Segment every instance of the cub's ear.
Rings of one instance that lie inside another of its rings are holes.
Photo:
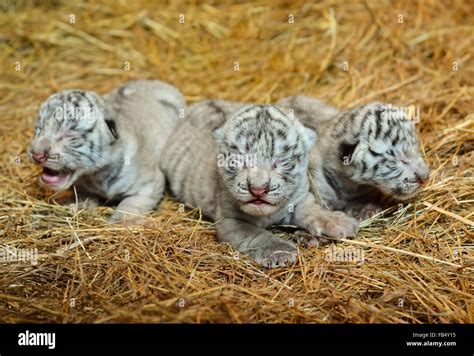
[[[214,130],[213,135],[214,133],[214,138],[219,146],[220,145],[221,145],[223,141],[223,132],[222,128],[218,128]]]
[[[350,143],[346,141],[342,142],[339,147],[339,156],[344,165],[349,165],[358,155],[362,148],[362,145],[359,140],[358,140],[353,143]]]
[[[309,152],[312,148],[313,148],[316,142],[317,138],[316,132],[313,130],[307,127],[303,127],[303,137],[305,144],[305,146]]]
[[[105,123],[106,123],[110,132],[114,139],[114,141],[118,139],[118,135],[116,127],[116,124],[114,120],[112,119],[105,119]]]

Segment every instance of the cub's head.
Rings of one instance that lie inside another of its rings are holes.
[[[347,167],[351,179],[360,184],[366,184],[375,186],[384,193],[398,200],[406,200],[415,196],[429,177],[429,170],[421,152],[412,117],[414,112],[386,104],[372,103],[344,113],[352,120],[352,131],[340,145],[339,150],[340,158]]]
[[[215,135],[219,149],[218,160],[218,168],[225,185],[233,197],[238,203],[242,211],[252,216],[264,216],[272,214],[286,205],[307,174],[308,155],[316,140],[316,136],[313,131],[301,125],[296,119],[292,119],[275,106],[267,105],[248,105],[239,111],[220,128],[215,131]]]
[[[30,144],[29,155],[32,160],[44,168],[39,181],[56,191],[67,189],[83,174],[89,174],[104,166],[107,161],[108,146],[117,138],[114,121],[110,118],[104,102],[101,97],[92,92],[79,90],[66,90],[53,95],[41,106],[35,129],[35,135]]]

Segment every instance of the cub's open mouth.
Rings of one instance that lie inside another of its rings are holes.
[[[53,186],[59,186],[65,183],[71,175],[73,173],[69,171],[65,171],[61,170],[62,171],[55,170],[45,167],[43,167],[43,171],[41,175],[41,178],[42,182],[48,185]]]
[[[268,205],[272,205],[272,204],[264,200],[258,198],[247,202],[246,203],[246,204],[261,205],[265,204]]]

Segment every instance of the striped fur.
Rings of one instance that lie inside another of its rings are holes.
[[[296,118],[287,117],[278,107],[270,105],[247,105],[219,100],[210,100],[195,104],[190,107],[186,118],[176,129],[169,139],[163,152],[161,166],[169,182],[171,190],[176,197],[188,205],[201,208],[205,215],[216,221],[218,240],[229,243],[238,250],[251,256],[259,264],[269,267],[281,266],[296,259],[296,248],[293,242],[282,240],[265,229],[274,224],[291,223],[309,231],[311,235],[305,243],[316,244],[322,234],[333,237],[341,237],[356,234],[358,222],[342,213],[326,211],[316,204],[314,196],[309,192],[309,184],[307,175],[308,157],[315,140],[314,131],[304,127]]]
[[[54,94],[42,105],[29,151],[32,159],[43,153],[47,154],[47,161],[37,160],[45,169],[39,181],[57,191],[65,190],[74,185],[83,196],[88,198],[99,197],[119,204],[111,220],[135,223],[142,221],[140,215],[154,208],[162,197],[164,188],[164,177],[159,167],[159,158],[165,142],[178,122],[181,109],[184,117],[185,102],[183,97],[177,89],[168,84],[158,81],[139,80],[130,82],[103,96],[90,91],[76,90],[67,90]]]
[[[331,208],[346,211],[363,220],[380,210],[380,195],[384,194],[401,201],[413,198],[419,191],[423,182],[428,179],[429,169],[420,151],[414,123],[408,117],[406,111],[388,104],[374,102],[354,109],[341,112],[313,98],[302,96],[283,98],[277,104],[285,109],[299,114],[304,125],[316,127],[320,140],[311,154],[310,170],[322,197]]]

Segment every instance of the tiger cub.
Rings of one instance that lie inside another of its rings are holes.
[[[353,109],[340,112],[335,108],[313,98],[304,96],[294,96],[282,99],[276,103],[288,112],[294,113],[303,124],[316,130],[319,140],[312,152],[309,164],[311,175],[318,189],[318,193],[329,208],[343,211],[362,220],[366,219],[381,211],[380,201],[382,194],[402,202],[414,197],[429,177],[429,169],[420,150],[415,128],[406,111],[388,104],[375,102]]]
[[[170,184],[171,190],[176,197],[188,205],[201,208],[204,214],[215,221],[218,240],[228,243],[240,252],[247,254],[259,264],[270,268],[283,266],[296,260],[297,250],[293,242],[281,239],[265,229],[274,224],[293,224],[310,232],[306,245],[317,245],[319,236],[324,235],[336,238],[342,238],[355,235],[359,222],[341,212],[331,212],[317,205],[314,197],[309,191],[307,168],[309,153],[314,144],[316,137],[313,131],[305,127],[296,119],[290,118],[274,105],[246,105],[218,100],[208,100],[190,106],[186,117],[170,137],[163,152],[161,166]]]
[[[159,160],[164,143],[184,113],[185,101],[182,95],[175,87],[157,80],[138,80],[131,81],[103,96],[90,91],[76,90],[64,90],[49,97],[40,109],[33,138],[28,152],[32,160],[43,167],[40,182],[55,191],[62,191],[74,186],[81,200],[88,198],[96,205],[98,197],[119,204],[111,217],[111,221],[132,224],[143,222],[142,214],[154,208],[161,199],[164,191],[165,179],[159,167]]]

